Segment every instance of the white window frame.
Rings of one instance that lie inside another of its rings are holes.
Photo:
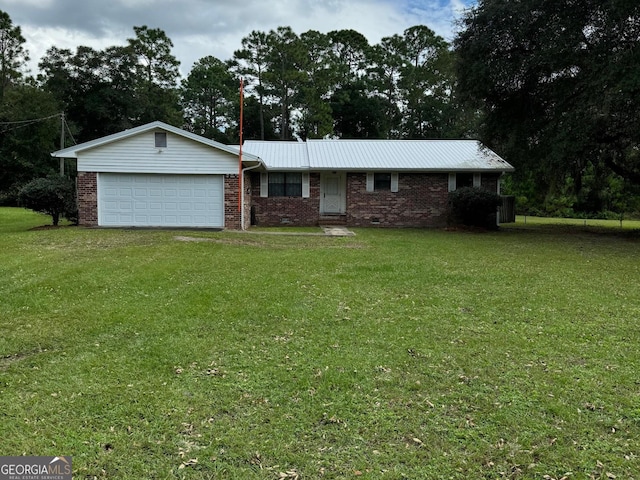
[[[260,172],[260,198],[269,198],[269,172]],[[301,174],[302,180],[302,198],[310,198],[310,175],[308,172],[304,172]]]
[[[380,191],[384,190],[375,190],[375,172],[366,172],[366,191],[369,192]],[[395,172],[390,172],[390,191],[393,193],[397,193],[399,190],[399,173]],[[388,173],[386,172],[378,172],[381,173]]]

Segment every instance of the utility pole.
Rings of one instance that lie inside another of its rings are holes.
[[[64,113],[63,111],[60,115],[61,117],[61,127],[60,146],[60,150],[64,149],[65,126]],[[61,157],[60,160],[60,176],[64,177],[65,158]]]

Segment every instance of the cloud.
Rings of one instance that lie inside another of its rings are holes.
[[[15,25],[20,25],[32,58],[30,65],[32,73],[37,73],[37,63],[50,46],[75,50],[76,46],[84,45],[99,49],[114,45],[121,45],[134,36],[133,27],[143,25],[164,30],[174,44],[174,54],[182,63],[181,69],[184,75],[189,71],[194,62],[207,55],[212,55],[224,60],[231,58],[234,51],[240,48],[242,38],[254,30],[267,32],[280,26],[289,26],[298,34],[313,29],[324,33],[339,29],[353,29],[365,35],[372,44],[379,42],[383,37],[401,33],[410,26],[424,24],[448,40],[453,39],[453,21],[472,0],[325,0],[321,2],[316,0],[213,0],[92,0],[0,0],[0,8],[10,15]]]

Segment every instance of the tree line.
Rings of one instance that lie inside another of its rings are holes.
[[[186,77],[181,78],[171,39],[160,29],[137,25],[124,45],[97,50],[81,45],[75,51],[51,47],[41,59],[36,77],[21,74],[28,57],[20,27],[13,24],[8,14],[0,11],[0,201],[9,202],[17,188],[32,178],[44,175],[56,168],[48,153],[59,148],[60,126],[56,119],[33,123],[26,121],[65,112],[69,129],[68,141],[84,142],[158,119],[223,143],[238,142],[239,81],[245,79],[244,139],[284,140],[328,137],[405,139],[478,138],[518,168],[505,184],[508,192],[517,194],[519,209],[533,213],[568,214],[634,210],[640,178],[638,91],[640,84],[640,7],[631,1],[558,0],[482,0],[463,16],[456,39],[450,44],[425,25],[417,25],[372,45],[356,30],[294,32],[290,27],[248,33],[229,60],[206,56],[195,63]]]

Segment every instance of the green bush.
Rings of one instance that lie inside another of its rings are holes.
[[[468,226],[487,228],[497,228],[496,215],[497,209],[501,204],[501,200],[500,196],[482,188],[464,187],[449,193],[449,201],[451,212],[451,221],[456,224],[462,224]]]
[[[18,193],[18,200],[20,205],[34,211],[51,215],[53,225],[57,226],[61,217],[63,217],[75,223],[77,222],[78,215],[75,191],[75,182],[71,179],[58,176],[51,176],[32,180],[21,188]]]

